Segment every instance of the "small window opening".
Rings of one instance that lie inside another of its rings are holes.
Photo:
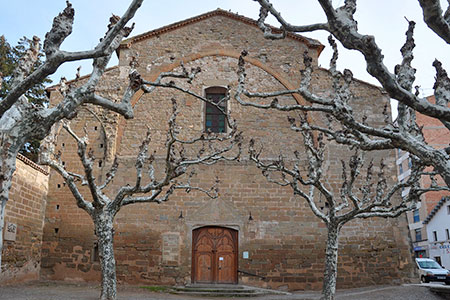
[[[58,203],[56,206],[56,210],[59,210],[60,206]]]
[[[414,223],[419,222],[420,220],[419,210],[417,209],[416,208],[413,212],[413,219]]]
[[[439,256],[435,256],[434,258],[437,263],[441,266],[442,266],[441,257]]]
[[[418,242],[422,240],[421,229],[419,228],[417,229],[415,229],[415,241]]]
[[[208,131],[216,133],[225,133],[227,130],[225,114],[223,112],[227,113],[227,104],[224,100],[228,89],[221,87],[210,87],[205,90],[206,98],[214,103],[218,104],[219,108],[210,103],[206,103],[205,114],[205,131]]]
[[[54,228],[55,235],[56,234],[59,232],[59,228]]]
[[[62,165],[65,166],[65,161],[62,161]]]
[[[65,147],[65,143],[62,143],[62,147]]]
[[[103,144],[100,144],[100,148],[103,148]]]
[[[57,184],[57,188],[61,188],[61,184]]]
[[[438,239],[437,231],[433,231],[434,241],[437,241]]]
[[[446,232],[447,240],[450,240],[450,234],[449,229],[446,229]]]
[[[101,159],[98,163],[98,166],[101,167],[102,167],[102,163]]]
[[[94,126],[94,130],[97,131],[98,129],[98,127],[96,126]]]

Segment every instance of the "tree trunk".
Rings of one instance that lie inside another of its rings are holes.
[[[338,252],[338,241],[340,228],[339,224],[328,223],[327,225],[328,233],[326,247],[326,253],[325,268],[322,295],[321,300],[334,300],[336,289],[337,270]]]
[[[106,212],[102,211],[94,219],[95,226],[98,239],[99,256],[101,265],[102,277],[102,283],[101,300],[116,300],[116,269],[113,248],[113,216]]]

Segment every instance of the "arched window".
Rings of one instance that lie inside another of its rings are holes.
[[[208,131],[218,133],[225,133],[227,130],[225,115],[216,107],[210,103],[206,103],[205,116],[205,131]],[[227,110],[227,104],[224,99],[227,91],[227,89],[222,87],[210,87],[205,90],[206,98],[218,104],[223,110],[225,113]]]

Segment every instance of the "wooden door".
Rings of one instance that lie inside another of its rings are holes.
[[[237,283],[238,239],[237,231],[229,228],[215,227],[201,227],[193,231],[193,248],[192,271],[192,282],[197,283]]]

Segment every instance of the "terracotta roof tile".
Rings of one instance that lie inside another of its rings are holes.
[[[446,197],[442,197],[442,198],[432,210],[430,213],[423,222],[423,224],[426,224],[430,222],[433,217],[439,210],[447,201],[450,201],[450,197],[444,196]]]

